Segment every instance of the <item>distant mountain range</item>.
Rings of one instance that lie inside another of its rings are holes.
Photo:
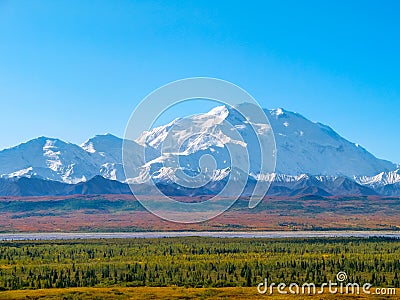
[[[223,185],[232,172],[229,163],[229,155],[224,146],[230,143],[247,148],[250,154],[250,168],[246,190],[250,193],[252,187],[256,181],[272,181],[269,195],[375,195],[400,196],[400,173],[399,166],[389,161],[378,159],[362,147],[346,140],[329,127],[320,123],[311,122],[301,115],[281,109],[265,110],[275,136],[277,155],[276,171],[272,174],[260,174],[257,168],[256,141],[251,124],[233,109],[222,106],[213,109],[209,112],[183,119],[177,119],[170,123],[145,132],[135,141],[129,141],[129,157],[139,166],[133,178],[125,178],[122,163],[122,139],[110,134],[95,136],[79,146],[54,138],[40,137],[14,147],[0,151],[0,195],[53,195],[130,193],[127,181],[134,183],[138,192],[150,193],[147,182],[152,179],[164,190],[171,194],[187,193],[195,195],[216,193]],[[161,154],[161,148],[167,136],[171,140],[176,142],[194,132],[199,133],[196,137],[185,142],[177,154],[186,173],[195,174],[200,173],[199,158],[206,154],[213,156],[218,167],[209,174],[210,183],[198,189],[180,189],[170,181],[179,169],[165,165],[168,156]],[[227,130],[222,127],[222,121],[227,121],[235,127],[245,140],[240,142]]]

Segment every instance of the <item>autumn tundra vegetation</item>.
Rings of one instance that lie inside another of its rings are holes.
[[[85,240],[33,241],[4,241],[0,243],[0,288],[4,296],[10,291],[47,289],[53,294],[57,289],[84,288],[130,288],[145,287],[150,288],[163,287],[167,290],[178,288],[187,292],[194,288],[200,292],[206,289],[229,291],[225,288],[242,288],[257,295],[257,285],[266,279],[270,282],[297,283],[314,282],[317,286],[334,279],[339,271],[347,272],[349,282],[369,283],[374,287],[400,287],[400,240],[388,238],[281,238],[277,239],[249,238],[178,237],[172,238],[101,239]]]

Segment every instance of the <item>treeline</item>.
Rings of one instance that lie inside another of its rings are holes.
[[[362,284],[368,282],[376,287],[387,286],[400,287],[400,241],[393,239],[374,238],[368,239],[344,238],[302,239],[232,239],[184,237],[186,238],[82,240],[66,241],[44,241],[0,242],[0,290],[78,287],[133,286],[169,286],[173,285],[191,287],[255,286],[266,278],[271,282],[299,283],[312,282],[319,284],[330,280],[335,281],[335,275],[341,270],[348,274],[348,281]]]

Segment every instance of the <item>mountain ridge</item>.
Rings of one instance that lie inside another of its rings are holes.
[[[70,184],[32,177],[32,178],[25,177],[6,179],[0,177],[0,196],[57,196],[80,195],[123,194],[130,194],[145,195],[149,196],[156,195],[154,187],[145,183],[131,185],[114,180],[106,179],[99,174],[87,181],[74,184]],[[346,197],[377,196],[400,197],[400,182],[379,187],[374,189],[374,188],[360,184],[349,178],[345,177],[327,178],[327,177],[304,175],[290,181],[283,181],[275,177],[271,184],[266,196],[277,196],[294,197],[303,196],[308,197],[312,196],[325,197],[335,196]],[[157,182],[157,188],[170,197],[181,196],[214,196],[224,187],[225,181],[215,181],[197,189],[183,188],[173,183]],[[254,180],[249,180],[241,196],[246,197],[250,196],[255,183]]]

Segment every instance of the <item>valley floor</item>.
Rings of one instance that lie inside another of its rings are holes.
[[[261,299],[265,298],[282,299],[311,299],[335,299],[339,298],[358,299],[370,298],[379,299],[398,299],[400,284],[400,239],[379,237],[361,238],[350,237],[344,238],[224,238],[196,237],[175,237],[171,238],[108,239],[88,239],[41,241],[0,241],[0,299],[204,299]],[[360,295],[345,294],[330,294],[326,288],[322,294],[317,294],[321,286],[326,286],[329,282],[364,285],[369,284],[371,293],[385,290],[388,296],[366,295],[360,288]],[[271,294],[258,294],[257,286],[266,281],[270,284],[285,284],[287,288],[292,282],[301,288],[304,283],[312,283],[316,288],[316,292],[300,291],[298,295],[282,295],[276,290]],[[343,281],[339,278],[339,274],[345,275]]]
[[[77,288],[55,289],[27,290],[21,290],[0,292],[0,300],[45,299],[67,299],[71,300],[80,299],[109,299],[111,300],[116,299],[121,300],[126,299],[137,300],[158,299],[162,300],[173,299],[208,299],[212,300],[233,299],[249,300],[258,299],[274,299],[278,300],[283,299],[317,299],[322,300],[345,299],[397,299],[396,296],[370,295],[351,295],[330,294],[327,292],[318,296],[304,295],[281,295],[276,293],[271,295],[262,295],[258,294],[256,288],[246,287],[208,288],[155,287],[138,287],[134,288]],[[400,289],[396,289],[396,294],[400,295]]]
[[[297,197],[267,197],[255,209],[248,209],[248,199],[239,199],[232,208],[219,216],[206,222],[194,224],[183,224],[168,222],[157,217],[146,211],[133,196],[125,195],[77,195],[61,197],[0,197],[0,232],[76,232],[167,231],[177,231],[186,230],[205,231],[210,230],[214,231],[291,230],[400,230],[400,197],[394,197]],[[178,201],[203,201],[203,197],[179,197]]]

